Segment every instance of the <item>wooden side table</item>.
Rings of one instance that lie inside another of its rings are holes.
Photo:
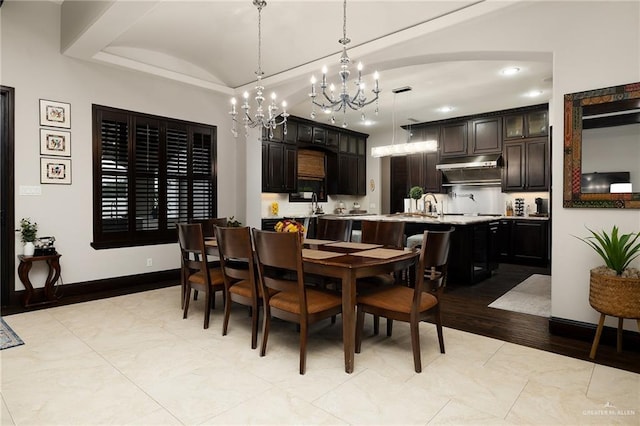
[[[18,269],[18,274],[21,281],[25,287],[24,306],[28,307],[49,304],[56,302],[58,298],[55,294],[54,289],[54,285],[59,279],[61,270],[59,260],[62,255],[58,253],[53,255],[33,256],[17,255],[20,262]],[[29,274],[34,262],[45,262],[48,266],[48,275],[44,287],[44,300],[38,301],[32,303],[31,300],[35,293],[34,288],[29,278]]]

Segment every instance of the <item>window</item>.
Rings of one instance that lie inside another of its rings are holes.
[[[93,105],[94,228],[93,247],[97,249],[167,243],[177,241],[175,224],[197,219],[217,216],[216,188],[216,127]]]

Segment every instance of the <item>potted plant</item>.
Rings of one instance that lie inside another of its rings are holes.
[[[414,200],[415,208],[415,212],[419,211],[418,210],[418,205],[417,207],[418,200],[422,197],[424,193],[423,188],[418,186],[415,186],[410,189],[409,193],[409,197],[413,199]]]
[[[27,256],[31,256],[34,254],[35,248],[34,242],[36,238],[38,226],[36,222],[31,222],[30,218],[22,218],[20,222],[20,229],[16,230],[16,231],[21,233],[21,240],[24,244],[24,249],[23,254]]]
[[[580,239],[594,249],[606,263],[590,271],[590,284],[589,301],[591,306],[600,313],[621,318],[631,318],[640,319],[640,270],[629,266],[631,262],[640,255],[640,233],[619,234],[618,226],[614,226],[609,234],[605,231],[596,232],[588,228],[592,235]]]

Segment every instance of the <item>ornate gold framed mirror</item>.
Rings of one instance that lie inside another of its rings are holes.
[[[563,207],[578,208],[640,208],[640,82],[587,91],[564,95],[564,156]]]

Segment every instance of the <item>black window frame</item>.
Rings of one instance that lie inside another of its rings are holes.
[[[93,140],[93,241],[90,245],[95,249],[103,249],[173,243],[177,241],[177,231],[174,224],[217,216],[217,126],[208,125],[92,104]]]

